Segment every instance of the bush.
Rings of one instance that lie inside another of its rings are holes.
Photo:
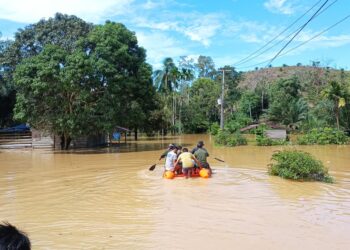
[[[252,122],[252,121],[246,114],[239,112],[235,112],[225,125],[225,130],[227,130],[231,133],[233,133],[246,126]]]
[[[332,183],[334,179],[328,175],[328,170],[326,169],[321,161],[317,160],[310,154],[306,152],[294,150],[285,150],[283,151],[279,151],[273,154],[271,159],[276,162],[269,165],[269,174],[279,176],[283,178],[297,180],[311,180],[322,181]]]
[[[302,145],[317,144],[325,145],[326,144],[347,144],[349,139],[343,131],[334,128],[326,127],[324,128],[316,128],[309,131],[306,135],[302,136],[297,139],[298,144]]]
[[[260,146],[268,146],[283,145],[287,144],[286,140],[280,140],[282,139],[276,140],[278,139],[273,139],[263,136],[257,136],[256,139],[257,145]]]
[[[246,145],[247,143],[247,141],[239,132],[231,133],[229,131],[225,130],[221,131],[220,129],[215,137],[215,143],[220,144],[218,145],[233,146]]]
[[[210,134],[215,135],[217,135],[220,129],[220,125],[216,122],[214,124],[213,122],[210,126],[209,130]]]

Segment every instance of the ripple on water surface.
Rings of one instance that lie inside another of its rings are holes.
[[[233,245],[241,249],[298,249],[301,245],[308,249],[345,249],[350,243],[348,235],[350,228],[350,174],[344,163],[332,158],[332,154],[324,154],[323,158],[336,166],[329,169],[336,179],[336,184],[300,182],[290,181],[267,175],[265,160],[269,158],[271,151],[259,155],[259,150],[252,148],[254,154],[249,154],[249,148],[232,150],[241,150],[239,157],[230,159],[228,150],[223,151],[223,155],[209,147],[209,151],[225,159],[226,163],[211,164],[214,170],[213,177],[208,179],[196,178],[191,179],[179,178],[168,180],[162,178],[163,167],[158,164],[154,171],[148,170],[163,150],[146,147],[138,147],[139,152],[112,152],[55,154],[45,151],[33,151],[17,154],[6,152],[0,152],[0,219],[12,222],[29,233],[35,249],[213,249],[232,249]]]

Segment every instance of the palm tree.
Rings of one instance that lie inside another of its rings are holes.
[[[163,66],[161,70],[156,70],[154,73],[154,81],[155,85],[159,92],[166,93],[172,92],[176,90],[178,86],[179,72],[172,58],[165,58],[163,62]]]
[[[329,85],[323,92],[323,96],[327,99],[332,101],[334,104],[335,114],[337,126],[338,130],[339,128],[339,122],[340,108],[345,106],[346,102],[345,103],[345,98],[347,94],[346,91],[346,89],[342,87],[339,83],[335,81],[331,81]]]
[[[180,73],[174,62],[172,58],[165,58],[163,62],[163,68],[154,72],[154,82],[156,87],[159,92],[164,94],[165,99],[171,100],[172,113],[171,117],[172,131],[174,132],[176,113],[176,101],[174,93],[175,93],[178,87],[179,77],[180,79]],[[169,101],[165,103],[167,104],[171,101]]]
[[[187,100],[187,105],[189,102],[189,91],[188,91],[190,83],[194,78],[194,72],[192,69],[188,68],[181,68],[180,73],[180,94],[178,95],[179,99],[178,104],[179,102],[178,120],[179,118],[179,133],[183,132],[182,131],[182,121],[181,117],[182,107],[184,100]]]

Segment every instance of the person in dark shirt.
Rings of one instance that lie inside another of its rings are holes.
[[[207,157],[209,157],[209,153],[207,151],[203,146],[204,146],[204,142],[203,141],[199,141],[197,145],[197,147],[192,150],[192,154],[194,154],[194,155],[200,163],[200,167],[208,169],[210,171],[210,175],[212,172],[210,166],[207,160]]]

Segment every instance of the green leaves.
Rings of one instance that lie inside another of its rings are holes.
[[[45,45],[40,53],[24,60],[17,67],[14,75],[18,93],[16,108],[16,117],[30,122],[34,127],[48,130],[55,134],[64,135],[65,139],[83,135],[112,132],[116,125],[136,128],[142,126],[147,122],[148,114],[155,108],[154,101],[155,90],[152,85],[151,78],[151,67],[145,63],[145,51],[137,45],[137,40],[133,32],[126,29],[125,25],[109,22],[104,25],[98,25],[85,36],[80,37],[79,41],[68,49],[58,41],[56,45]]]
[[[324,167],[322,162],[316,159],[310,154],[302,151],[292,150],[282,150],[274,153],[271,158],[274,162],[269,166],[269,172],[271,175],[275,175],[279,176],[283,178],[297,180],[312,180],[328,182],[333,182],[333,180],[328,174],[328,170]]]
[[[300,91],[301,87],[296,77],[288,79],[283,79],[279,80],[276,84],[272,85],[270,91],[270,95],[271,101],[268,113],[269,118],[273,121],[279,122],[285,125],[292,126],[290,125],[296,124],[306,119],[306,116],[308,109],[306,102],[302,99]]]

